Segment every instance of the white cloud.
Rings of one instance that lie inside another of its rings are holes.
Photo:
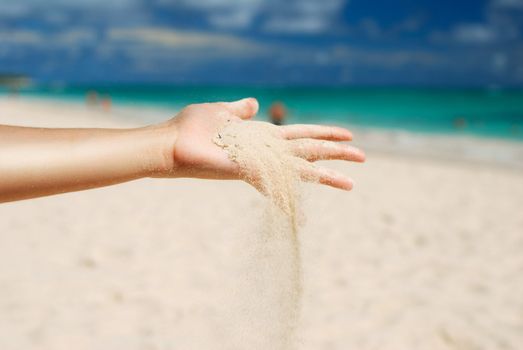
[[[174,14],[188,10],[199,13],[212,27],[222,30],[241,30],[252,29],[256,30],[283,33],[301,33],[308,34],[324,32],[338,26],[340,12],[349,0],[195,0],[150,0],[150,5],[144,7],[143,0],[0,0],[0,17],[10,16],[21,17],[36,13],[40,14],[39,18],[53,25],[62,25],[72,18],[68,16],[71,10],[82,11],[84,17],[94,21],[107,17],[113,10],[125,15],[113,16],[112,20],[117,20],[120,24],[127,19],[129,24],[132,17],[134,24],[139,23],[144,25],[151,22],[147,11],[156,8],[164,9]]]
[[[14,19],[25,19],[35,22],[45,22],[55,27],[62,27],[70,23],[73,25],[80,23],[72,23],[80,18],[77,17],[72,14],[81,14],[83,24],[98,22],[131,21],[144,16],[143,10],[140,6],[141,0],[0,0],[0,25],[3,18]]]
[[[234,7],[239,8],[249,7],[256,6],[264,1],[260,0],[201,0],[197,1],[189,0],[157,0],[157,4],[170,5],[181,5],[189,7],[198,8],[207,11],[211,11],[229,9]]]
[[[143,27],[139,28],[113,28],[108,31],[107,36],[109,40],[124,42],[138,42],[156,46],[160,46],[172,48],[199,49],[210,49],[233,50],[237,51],[242,50],[259,50],[261,46],[253,42],[232,35],[222,34],[216,34],[205,32],[187,31],[183,31],[165,28],[149,27]]]
[[[42,19],[43,19],[48,23],[54,25],[58,25],[58,26],[66,24],[69,19],[68,15],[63,11],[51,11],[49,12],[45,12],[41,14]]]
[[[396,69],[407,66],[417,65],[427,67],[436,67],[445,65],[447,61],[444,56],[433,52],[421,50],[367,50],[355,48],[344,45],[339,45],[332,48],[330,52],[333,61],[346,65],[366,65],[370,66],[392,68]]]
[[[174,0],[156,0],[156,4],[170,8],[174,10],[181,8],[186,8],[202,12],[212,26],[221,29],[244,29],[250,27],[255,17],[265,11],[268,1],[260,0]]]
[[[96,35],[94,31],[88,28],[72,28],[68,30],[56,33],[54,36],[54,41],[66,45],[79,45],[85,43],[93,43],[96,39]]]
[[[34,45],[39,44],[43,42],[43,36],[39,32],[28,30],[8,30],[4,31],[0,31],[0,45],[6,45],[10,44],[21,45]]]
[[[254,15],[253,11],[247,10],[238,10],[222,13],[210,14],[208,19],[211,24],[215,27],[226,29],[242,29],[246,28],[250,26],[253,20]]]
[[[420,66],[426,68],[436,68],[446,66],[449,62],[446,56],[440,53],[427,50],[415,49],[368,49],[349,46],[349,45],[342,44],[328,47],[319,48],[300,46],[296,46],[289,48],[275,48],[273,57],[273,61],[280,66],[287,68],[291,68],[297,66],[325,66],[345,68],[362,67],[386,68],[384,69],[397,70],[405,67]]]
[[[492,58],[492,62],[493,70],[497,72],[502,72],[507,68],[508,60],[507,54],[502,52],[499,52],[494,54]]]
[[[320,18],[309,16],[305,16],[300,18],[296,18],[278,17],[276,16],[268,21],[265,25],[264,29],[268,32],[285,33],[300,33],[311,34],[320,33],[324,31],[328,28],[328,23]]]
[[[514,10],[523,9],[523,0],[491,0],[486,6],[485,10],[486,18],[483,22],[475,23],[459,23],[449,30],[444,32],[432,32],[431,39],[437,43],[450,43],[471,45],[484,45],[516,43],[521,37],[522,24],[521,19],[521,12]]]
[[[420,15],[412,15],[414,16],[409,16],[402,20],[387,26],[381,25],[377,19],[370,17],[362,18],[356,25],[351,28],[352,34],[375,40],[377,39],[381,40],[394,39],[398,38],[401,34],[418,32],[424,23],[424,18]]]
[[[493,0],[492,5],[492,6],[500,8],[519,9],[523,9],[523,0]]]
[[[266,31],[276,33],[290,33],[319,34],[335,27],[337,23],[339,14],[346,3],[346,0],[325,0],[321,1],[315,0],[289,0],[283,5],[273,8],[267,16],[266,22],[262,28]]]
[[[93,42],[96,38],[95,34],[91,29],[85,28],[71,28],[67,30],[50,33],[45,33],[29,30],[16,30],[0,31],[0,44],[22,45],[31,47],[35,47],[39,46],[44,47],[73,47],[88,42]]]
[[[27,4],[25,4],[21,2],[15,1],[0,1],[0,17],[16,17],[21,16],[27,13],[28,8]]]
[[[109,1],[103,0],[26,0],[22,1],[16,0],[0,0],[0,10],[4,11],[7,9],[20,9],[32,7],[61,7],[74,8],[97,7],[101,6],[110,7],[122,7],[137,4],[137,0],[113,0]]]
[[[97,56],[100,61],[111,61],[114,56],[123,57],[127,64],[134,72],[153,73],[167,72],[171,74],[177,74],[178,77],[186,75],[193,70],[212,65],[216,65],[224,60],[229,63],[249,59],[257,58],[268,53],[267,46],[232,35],[203,32],[174,30],[166,28],[148,27],[140,28],[113,28],[108,30],[105,42],[97,47]]]
[[[523,0],[519,1],[513,0],[505,0],[501,3],[499,0],[492,3],[491,6],[487,7],[487,24],[497,31],[499,38],[503,40],[513,40],[521,37],[521,31],[523,28],[522,23],[522,12],[517,10],[523,10]]]
[[[201,0],[197,1],[191,0],[156,0],[156,4],[175,10],[181,7],[201,12],[211,26],[220,29],[243,29],[252,28],[254,24],[259,25],[259,29],[270,32],[287,33],[303,33],[308,34],[322,32],[333,27],[341,10],[348,0],[288,0],[284,1],[276,0]]]
[[[462,24],[455,27],[451,33],[453,40],[459,43],[470,44],[484,44],[494,42],[497,38],[497,34],[495,30],[490,26],[482,24]]]

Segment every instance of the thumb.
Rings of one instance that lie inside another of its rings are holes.
[[[254,98],[245,98],[240,100],[232,102],[225,103],[226,107],[234,114],[243,119],[250,119],[255,116],[258,111],[259,106],[258,101]]]

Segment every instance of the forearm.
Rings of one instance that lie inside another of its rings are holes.
[[[0,126],[0,202],[31,198],[110,185],[150,176],[163,171],[166,166],[162,146],[170,135],[166,135],[161,128],[155,127],[132,129],[49,129]]]

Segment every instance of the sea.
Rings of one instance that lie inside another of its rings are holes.
[[[459,134],[523,141],[523,89],[481,88],[372,87],[268,87],[246,86],[179,86],[129,84],[125,85],[79,86],[40,86],[28,88],[20,92],[21,96],[49,99],[56,99],[84,103],[87,94],[95,90],[100,97],[110,97],[114,105],[153,107],[176,111],[191,103],[219,101],[230,101],[246,97],[256,97],[260,103],[260,119],[267,119],[267,111],[274,102],[282,102],[288,110],[288,123],[324,123],[383,129],[403,130],[420,133]]]

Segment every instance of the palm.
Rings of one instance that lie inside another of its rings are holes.
[[[174,121],[177,125],[178,135],[173,156],[177,165],[183,172],[193,177],[208,178],[225,178],[232,179],[238,177],[238,166],[228,158],[227,154],[212,141],[220,128],[228,121],[234,120],[241,121],[239,117],[230,112],[227,108],[220,104],[202,104],[189,106],[180,113]]]

